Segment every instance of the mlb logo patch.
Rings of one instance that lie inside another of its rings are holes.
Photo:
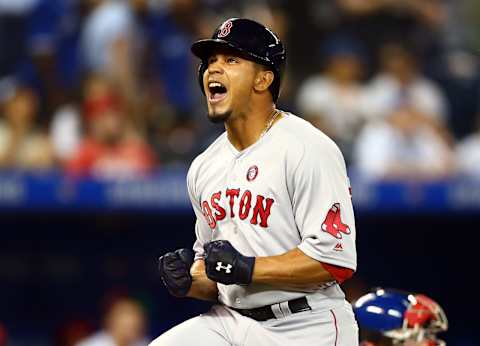
[[[246,177],[249,182],[252,181],[257,177],[258,173],[258,168],[255,164],[248,169]]]

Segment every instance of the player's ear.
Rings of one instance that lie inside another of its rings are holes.
[[[268,89],[272,83],[274,78],[274,75],[272,71],[262,69],[257,71],[257,74],[255,78],[254,85],[254,90],[258,92],[262,92],[268,90]]]

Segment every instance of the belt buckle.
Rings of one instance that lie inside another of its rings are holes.
[[[291,299],[288,303],[290,309],[293,313],[297,313],[312,310],[311,306],[308,303],[308,301],[306,297],[302,297],[292,300]]]
[[[278,319],[286,317],[291,315],[294,313],[290,308],[288,304],[288,301],[284,301],[286,302],[277,303],[270,306],[270,308],[272,311],[276,319]]]

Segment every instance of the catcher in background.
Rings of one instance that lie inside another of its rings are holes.
[[[353,305],[356,318],[360,328],[361,346],[389,346],[393,345],[414,346],[446,346],[445,342],[437,338],[437,334],[446,331],[448,327],[448,322],[445,313],[438,303],[424,295],[389,289],[378,288],[373,291],[359,298]]]

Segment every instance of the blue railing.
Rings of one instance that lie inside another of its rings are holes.
[[[186,189],[185,178],[186,174],[185,170],[167,170],[149,177],[132,180],[118,180],[74,179],[56,172],[52,172],[41,174],[30,174],[15,172],[0,172],[0,209],[4,210],[27,211],[64,211],[73,212],[92,211],[96,212],[121,211],[150,211],[171,213],[172,212],[187,212],[191,210]]]
[[[32,174],[17,172],[0,172],[0,210],[5,211],[20,211],[89,212],[129,211],[136,212],[183,213],[191,211],[185,184],[186,169],[166,169],[147,178],[115,181],[88,179],[73,179],[57,172]],[[434,182],[408,182],[404,181],[386,182],[374,182],[363,179],[352,174],[352,184],[354,205],[357,212],[364,213],[409,213],[480,212],[480,180],[458,178]]]

